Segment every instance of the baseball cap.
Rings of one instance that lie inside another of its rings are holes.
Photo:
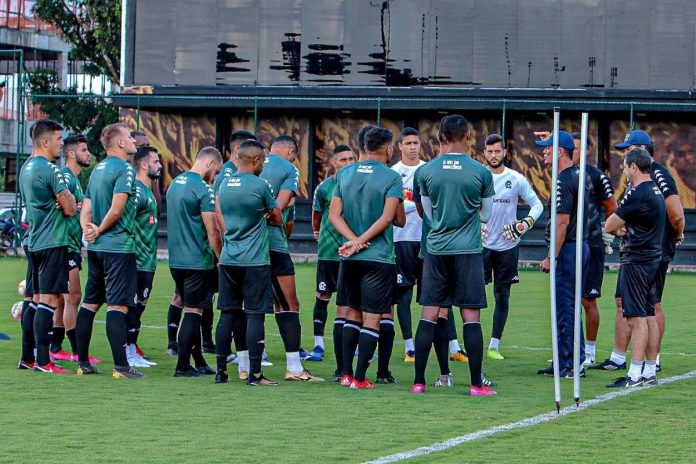
[[[565,148],[565,149],[570,151],[575,149],[575,145],[572,136],[568,132],[564,131],[559,131],[558,136],[559,147]],[[553,145],[553,135],[547,139],[535,141],[536,145],[544,147],[551,146]]]
[[[632,145],[639,145],[652,146],[653,144],[651,138],[645,131],[641,130],[633,130],[626,135],[624,142],[614,146],[618,149],[623,149],[628,147]]]

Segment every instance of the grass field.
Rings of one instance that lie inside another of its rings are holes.
[[[381,386],[372,391],[353,391],[330,384],[283,384],[278,388],[252,389],[238,381],[216,386],[211,377],[173,379],[174,359],[166,357],[166,313],[173,287],[166,264],[160,264],[144,322],[140,345],[160,365],[146,371],[148,377],[141,381],[118,381],[109,376],[89,377],[43,375],[15,369],[20,353],[20,326],[9,317],[9,307],[17,300],[16,285],[23,277],[25,261],[6,257],[0,261],[0,300],[4,306],[0,315],[0,331],[12,335],[12,341],[0,342],[0,463],[64,462],[155,463],[186,462],[359,462],[431,444],[482,429],[512,422],[554,409],[552,380],[535,375],[551,356],[547,276],[535,271],[522,271],[520,284],[513,287],[510,316],[501,347],[506,361],[484,361],[484,372],[499,383],[497,398],[468,398],[468,369],[466,364],[452,363],[455,388],[431,389],[423,396],[409,394],[414,367],[403,363],[399,328],[391,368],[402,384]],[[691,379],[637,392],[540,425],[504,433],[416,459],[409,462],[631,462],[693,462],[696,451],[692,438],[696,425],[695,379]],[[664,302],[668,326],[662,352],[663,378],[696,370],[693,309],[696,298],[696,275],[676,274],[669,276]],[[303,346],[311,349],[314,265],[296,266],[303,327]],[[281,380],[286,362],[274,318],[268,318],[266,339],[273,367],[264,369],[268,377]],[[598,345],[598,359],[604,359],[611,349],[614,312],[612,298],[601,298],[602,321]],[[607,393],[605,386],[615,375],[591,370],[582,384],[583,400]],[[95,325],[92,354],[106,360],[104,367],[110,367],[110,353],[102,324]],[[334,368],[331,338],[327,338],[327,357],[323,363],[306,364],[315,373],[329,378]],[[572,403],[572,380],[563,380],[564,406]],[[615,272],[605,276],[604,293],[613,297]],[[492,311],[482,313],[486,344],[490,334]],[[430,383],[438,372],[432,353],[427,377]],[[414,309],[414,328],[420,314]],[[214,357],[208,354],[209,363],[214,366]],[[375,377],[372,367],[367,377]]]

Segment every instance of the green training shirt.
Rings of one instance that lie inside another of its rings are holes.
[[[82,231],[80,223],[80,214],[82,207],[84,196],[79,180],[67,166],[62,171],[64,180],[65,180],[69,190],[75,198],[76,204],[76,214],[72,217],[69,218],[69,236],[70,242],[68,246],[69,252],[77,253],[81,253],[82,247]]]
[[[439,156],[422,167],[417,180],[420,197],[429,197],[432,203],[432,220],[426,243],[428,252],[437,255],[478,253],[482,251],[479,211],[483,198],[492,197],[494,193],[492,174],[486,167],[466,154],[449,154]]]
[[[403,185],[399,174],[378,161],[369,160],[352,164],[341,169],[337,174],[337,184],[333,195],[343,200],[343,217],[353,232],[359,236],[367,230],[383,213],[385,200],[389,198],[397,198],[403,201]],[[393,264],[395,260],[393,238],[393,227],[391,223],[382,233],[369,241],[371,246],[345,259],[354,260],[366,260]]]
[[[137,260],[137,271],[155,272],[156,268],[157,254],[157,226],[158,222],[156,201],[153,193],[151,189],[136,178],[136,223],[135,236]]]
[[[217,195],[221,184],[226,180],[233,174],[237,172],[237,167],[230,161],[226,161],[222,166],[220,171],[215,180],[213,184],[213,192]]]
[[[420,242],[419,253],[419,258],[424,260],[427,244],[427,236],[431,228],[430,225],[430,221],[424,213],[422,219],[421,238]],[[418,167],[414,173],[413,182],[413,187],[412,200],[416,203],[421,203],[420,189],[418,185],[418,178],[419,178],[421,169],[425,164]]]
[[[276,200],[281,190],[291,190],[295,196],[298,192],[299,172],[295,166],[285,159],[277,155],[269,154],[266,158],[263,170],[259,176],[266,180],[270,184],[273,195]],[[289,251],[285,229],[288,217],[288,213],[289,207],[282,211],[283,217],[283,223],[281,227],[269,226],[269,249],[274,251],[286,253]]]
[[[329,211],[330,203],[336,187],[336,177],[332,175],[327,178],[318,185],[314,192],[313,205],[313,210],[322,214],[321,224],[319,233],[318,244],[318,259],[336,261],[340,260],[338,253],[338,249],[345,241],[343,237],[338,233],[329,220]]]
[[[270,265],[268,229],[265,216],[267,211],[277,207],[277,201],[273,196],[268,182],[250,173],[234,173],[221,184],[218,194],[221,210],[226,229],[220,263],[225,265],[236,266]]]
[[[202,217],[203,212],[215,212],[215,198],[212,188],[196,173],[188,171],[181,174],[174,179],[167,190],[167,216],[168,238],[169,264],[170,268],[210,270],[215,266],[215,255],[209,243],[206,229]]]

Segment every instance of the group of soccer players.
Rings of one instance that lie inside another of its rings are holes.
[[[438,156],[426,163],[420,157],[421,140],[416,129],[405,128],[398,137],[401,160],[389,169],[394,144],[392,132],[370,125],[359,131],[357,160],[348,145],[337,145],[329,159],[333,172],[314,191],[312,223],[318,247],[313,351],[303,351],[293,263],[288,250],[300,174],[293,164],[300,150],[296,140],[286,135],[275,138],[269,150],[247,131],[232,133],[229,161],[214,146],[200,149],[190,169],[173,179],[166,194],[169,265],[176,289],[167,315],[169,355],[178,356],[174,377],[214,375],[216,384],[229,382],[228,364],[236,363],[239,379],[252,386],[279,385],[265,376],[264,315],[274,313],[286,352],[286,381],[325,382],[304,367],[303,362],[324,361],[324,337],[331,295],[337,293],[333,338],[336,367],[332,380],[354,389],[375,388],[366,375],[378,347],[376,383],[398,383],[389,368],[395,335],[395,311],[404,341],[405,361],[414,363],[413,394],[426,392],[425,368],[433,346],[441,372],[433,387],[452,386],[449,361],[469,361],[471,396],[494,396],[493,383],[482,372],[483,357],[503,361],[500,343],[508,316],[511,285],[518,281],[519,240],[540,218],[544,208],[527,179],[504,165],[507,155],[503,138],[495,133],[487,137],[483,154],[487,167],[467,155],[471,136],[466,118],[451,114],[440,121]],[[27,206],[30,228],[25,249],[28,259],[26,299],[22,311],[22,357],[18,368],[60,374],[71,373],[52,360],[77,361],[77,375],[99,374],[89,350],[95,314],[104,303],[107,307],[106,330],[114,361],[114,378],[142,378],[139,369],[156,365],[137,346],[141,317],[151,293],[156,266],[159,199],[155,183],[163,169],[156,150],[142,133],[129,133],[123,124],[108,125],[100,135],[107,157],[94,167],[84,194],[77,176],[91,159],[84,137],[62,138],[62,126],[43,119],[32,127],[33,152],[19,174],[20,189]],[[609,177],[588,165],[586,231],[577,240],[585,246],[583,296],[587,325],[586,366],[608,370],[625,369],[627,344],[632,343],[631,371],[611,385],[628,387],[654,383],[665,317],[659,304],[668,263],[684,233],[683,211],[672,177],[651,158],[652,141],[644,131],[633,131],[619,148],[627,148],[623,167],[630,184],[618,209]],[[558,220],[564,234],[557,241],[558,273],[574,271],[575,224],[580,136],[560,131]],[[614,233],[622,236],[615,345],[611,358],[599,365],[594,362],[605,249],[610,252]],[[567,305],[575,287],[570,275],[560,274],[557,305],[562,376],[572,377],[572,326]],[[493,282],[494,320],[488,350],[484,350],[480,311],[487,306],[485,284]],[[416,301],[423,307],[414,338],[412,332],[411,305],[416,285]],[[88,277],[83,297],[80,282],[83,240],[87,247]],[[452,306],[458,307],[463,321],[464,351],[458,341]],[[524,219],[516,218],[520,198],[530,207]],[[216,369],[209,367],[203,353],[216,354]],[[63,151],[65,166],[61,171],[54,163]],[[215,292],[219,317],[213,334]],[[72,352],[61,349],[66,335]],[[536,143],[549,148],[549,138]],[[553,375],[553,367],[538,372]],[[663,218],[651,222],[646,214]]]

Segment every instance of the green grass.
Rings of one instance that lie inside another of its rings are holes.
[[[141,381],[118,381],[109,377],[50,376],[15,370],[20,350],[20,326],[9,318],[9,307],[17,300],[16,285],[23,277],[25,261],[8,258],[0,260],[0,299],[6,308],[0,315],[0,329],[14,338],[0,344],[0,462],[164,462],[357,462],[419,447],[474,431],[536,415],[554,409],[552,380],[534,374],[550,356],[548,277],[536,271],[522,271],[520,284],[513,287],[510,316],[501,348],[506,361],[484,361],[485,373],[499,382],[497,398],[468,398],[468,370],[466,364],[453,363],[454,389],[429,389],[425,396],[408,394],[414,368],[402,362],[403,346],[398,328],[391,370],[402,381],[401,385],[379,386],[373,391],[351,391],[332,384],[283,384],[277,389],[251,389],[238,381],[216,386],[210,378],[173,379],[174,359],[165,357],[166,330],[144,329],[140,344],[160,365],[147,371],[148,377]],[[622,462],[632,460],[688,462],[694,453],[690,435],[695,428],[693,393],[696,381],[690,380],[635,393],[538,426],[508,432],[412,461],[417,462],[555,462],[559,461]],[[693,348],[693,302],[696,297],[696,275],[678,274],[669,276],[665,299],[668,327],[663,349],[663,378],[696,369],[696,352]],[[166,264],[159,266],[144,325],[164,326],[173,287]],[[296,266],[306,349],[311,348],[314,265]],[[264,369],[269,378],[282,379],[285,364],[282,344],[273,318],[267,320],[267,343],[274,367]],[[602,318],[597,357],[602,360],[611,349],[614,313],[612,297],[600,299]],[[584,400],[604,393],[613,374],[591,371],[582,384]],[[109,368],[110,353],[102,324],[95,325],[92,354],[105,359]],[[334,368],[331,339],[327,338],[327,359],[322,363],[306,364],[315,373],[329,378]],[[563,381],[564,406],[572,403],[572,381]],[[482,313],[486,344],[490,333],[492,309]],[[605,278],[604,293],[611,297],[616,275],[610,272]],[[431,382],[437,374],[436,360],[432,354],[427,377]],[[420,313],[413,307],[414,327]]]

